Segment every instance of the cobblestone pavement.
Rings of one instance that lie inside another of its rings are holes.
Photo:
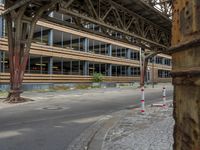
[[[146,110],[147,113],[143,115],[139,112],[139,109],[131,110],[132,111],[127,111],[127,114],[120,120],[108,131],[106,135],[102,146],[102,150],[172,150],[173,140],[173,135],[172,137],[173,131],[174,121],[172,117],[172,112],[173,108],[169,107],[165,108],[152,107],[148,107]]]

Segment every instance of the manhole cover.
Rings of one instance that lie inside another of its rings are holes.
[[[45,107],[42,109],[47,110],[59,110],[64,109],[62,107],[54,106],[48,106],[50,107]]]

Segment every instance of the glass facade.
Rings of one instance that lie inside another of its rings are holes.
[[[5,2],[5,0],[0,0],[0,4],[4,4]]]
[[[171,59],[166,58],[158,56],[156,56],[156,64],[167,65],[167,66],[171,66]]]
[[[72,75],[86,75],[84,72],[84,66],[86,70],[87,68],[90,76],[91,74],[91,76],[95,73],[100,73],[104,75],[105,76],[111,76],[109,75],[116,76],[136,76],[136,77],[140,75],[140,68],[138,67],[134,67],[115,65],[103,63],[89,62],[88,61],[88,66],[84,65],[85,61],[75,60],[71,60],[63,58],[61,58],[46,56],[33,55],[31,54],[28,60],[27,64],[26,73],[37,74],[51,74]],[[9,72],[9,66],[8,53],[6,52],[0,51],[0,72],[7,73]]]
[[[101,73],[105,76],[133,76],[138,77],[140,74],[140,68],[126,65],[120,65],[94,62],[81,60],[77,60],[64,58],[59,58],[50,56],[34,55],[31,54],[29,58],[27,66],[26,73],[37,74],[50,74],[73,75],[92,75],[97,72],[97,73]],[[90,53],[107,56],[115,58],[125,59],[131,60],[135,60],[139,62],[139,51],[132,49],[100,41],[61,31],[42,26],[37,25],[34,32],[33,39],[33,43],[37,43],[37,44],[63,48],[63,50],[68,49],[82,52],[86,53]],[[0,50],[0,72],[9,72],[9,68],[8,53]],[[50,17],[61,21],[64,23],[68,23],[73,24],[74,20],[70,17],[65,15],[54,12],[50,14]],[[7,35],[5,20],[0,16],[0,37],[6,37]],[[167,66],[171,66],[171,60],[167,58],[156,56],[156,64],[159,64]],[[163,70],[158,70],[158,77],[165,78],[171,77],[169,71]],[[88,24],[84,27],[98,32],[101,32],[101,28],[94,24]],[[121,38],[121,35],[118,33],[112,33],[111,36]],[[4,1],[1,0],[0,3]],[[52,47],[52,51],[54,50]]]
[[[170,71],[168,70],[163,70],[159,69],[158,72],[158,77],[161,78],[170,78],[171,76],[170,75]]]

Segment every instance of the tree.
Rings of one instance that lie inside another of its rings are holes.
[[[21,97],[20,96],[23,91],[22,90],[22,83],[27,63],[29,56],[30,49],[33,36],[35,27],[38,20],[44,13],[48,13],[52,11],[55,7],[61,0],[56,0],[42,1],[40,2],[41,6],[35,5],[33,4],[34,0],[30,1],[31,0],[23,0],[19,1],[11,0],[6,0],[5,3],[5,9],[7,9],[3,12],[3,16],[5,17],[7,23],[8,39],[9,58],[10,80],[10,90],[7,99],[8,102],[20,102],[26,100]]]

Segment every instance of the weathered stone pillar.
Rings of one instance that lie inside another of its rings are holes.
[[[174,150],[200,150],[200,0],[173,0],[173,10],[172,47],[170,50],[172,52],[173,64],[173,69],[172,74],[175,91],[174,96],[174,117],[175,121],[174,136],[175,143],[174,144]]]

